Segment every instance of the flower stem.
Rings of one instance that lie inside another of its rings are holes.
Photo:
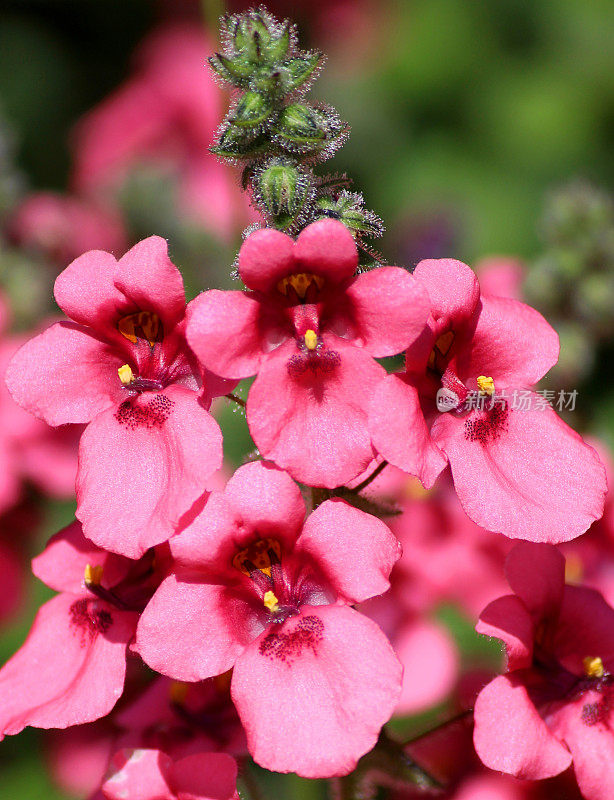
[[[378,477],[386,466],[388,466],[388,462],[385,460],[381,462],[371,474],[359,484],[355,487],[353,487],[352,491],[357,494],[364,490],[374,480]]]

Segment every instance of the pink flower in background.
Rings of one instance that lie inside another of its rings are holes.
[[[163,581],[142,616],[137,635],[137,651],[153,669],[181,680],[194,681],[223,673],[233,667],[231,693],[247,735],[249,750],[258,764],[279,772],[293,771],[307,778],[346,774],[375,743],[382,725],[392,715],[401,689],[401,667],[379,627],[349,606],[388,590],[388,575],[399,554],[398,543],[382,522],[338,500],[325,501],[304,521],[305,505],[298,487],[287,474],[266,463],[254,462],[241,467],[229,481],[224,492],[212,494],[201,515],[169,544],[177,563],[174,573]]]
[[[258,374],[247,400],[247,419],[251,433],[261,453],[309,485],[333,487],[346,483],[366,468],[375,456],[366,426],[368,401],[386,372],[373,358],[396,354],[422,334],[427,313],[426,296],[408,272],[396,267],[379,268],[355,277],[359,256],[352,236],[342,223],[325,219],[307,226],[295,240],[273,229],[258,230],[248,237],[239,253],[239,273],[249,290],[245,292],[206,291],[190,304],[188,338],[192,348],[206,368],[228,378],[242,378]]]
[[[99,249],[119,254],[125,250],[127,245],[127,236],[121,219],[116,212],[79,198],[46,192],[31,193],[13,214],[9,222],[9,235],[17,244],[40,251],[48,256],[52,262],[63,266],[87,251]]]
[[[40,607],[26,642],[0,671],[0,737],[18,733],[27,725],[42,728],[65,727],[95,720],[110,712],[122,693],[126,668],[126,649],[134,634],[139,615],[125,604],[120,607],[113,601],[116,586],[127,577],[131,567],[130,560],[101,550],[84,538],[79,524],[75,522],[52,538],[44,552],[33,560],[33,572],[50,587],[61,593]]]
[[[614,792],[614,775],[611,768],[614,757],[613,706],[614,696],[614,611],[593,589],[564,585],[565,561],[553,546],[523,543],[516,545],[508,557],[505,571],[514,594],[495,599],[482,613],[476,630],[504,641],[507,654],[507,674],[497,677],[482,690],[476,701],[474,741],[477,753],[486,766],[524,779],[537,780],[557,775],[567,769],[572,762],[581,791],[588,800],[610,800]]]
[[[522,286],[526,271],[526,265],[518,259],[508,256],[492,256],[483,259],[476,264],[475,270],[478,276],[482,294],[490,296],[504,297],[516,300],[522,300]]]
[[[202,753],[191,755],[176,761],[159,750],[136,749],[119,751],[113,758],[111,775],[102,786],[102,796],[108,800],[197,800],[239,800],[236,789],[237,769],[236,762],[228,755],[220,753]]]
[[[595,452],[544,403],[540,404],[536,395],[526,392],[530,402],[516,408],[512,394],[536,383],[558,359],[558,336],[540,314],[530,307],[510,299],[483,296],[472,269],[456,260],[420,261],[413,275],[429,294],[431,309],[427,332],[406,351],[406,372],[388,376],[377,387],[372,403],[369,423],[374,446],[389,462],[418,477],[428,489],[449,461],[457,494],[466,513],[480,526],[514,537],[554,543],[569,540],[584,532],[602,514],[606,484],[604,470]],[[470,393],[483,400],[482,406],[466,407]],[[436,396],[447,399],[447,413],[437,410]]]
[[[230,172],[208,151],[222,116],[222,94],[206,63],[213,48],[199,25],[167,25],[150,34],[137,53],[134,73],[124,85],[92,111],[79,123],[75,132],[75,165],[72,184],[79,194],[96,194],[119,183],[130,170],[141,164],[153,164],[178,176],[183,211],[219,235],[230,237],[248,222],[247,204]]]
[[[55,294],[58,304],[74,322],[59,322],[26,344],[11,361],[6,376],[8,388],[17,402],[52,425],[90,422],[80,440],[77,485],[77,517],[83,522],[85,534],[99,545],[134,558],[173,535],[181,517],[205,491],[207,481],[222,463],[221,431],[207,410],[213,395],[228,390],[215,376],[203,375],[187,346],[184,335],[185,296],[180,273],[168,258],[166,240],[153,236],[136,245],[118,261],[103,250],[84,254],[64,270],[56,279]]]

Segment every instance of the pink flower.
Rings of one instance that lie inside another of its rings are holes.
[[[81,437],[77,481],[77,517],[83,522],[85,534],[98,545],[134,558],[173,535],[182,516],[203,493],[206,482],[221,464],[221,432],[207,409],[214,393],[228,391],[214,376],[203,376],[187,346],[184,334],[185,297],[181,275],[168,258],[166,241],[156,236],[143,240],[118,261],[110,254],[99,250],[84,254],[65,269],[56,279],[55,294],[58,304],[74,322],[59,322],[26,344],[10,362],[5,380],[16,402],[52,425],[90,422]]]
[[[580,789],[587,800],[610,800],[614,793],[614,735],[612,731],[614,651],[614,611],[595,590],[564,584],[565,561],[553,546],[522,543],[515,546],[507,559],[506,572],[513,594],[495,600],[482,613],[477,631],[501,639],[506,647],[508,673],[496,678],[482,690],[476,701],[474,741],[477,753],[486,766],[524,779],[537,780],[557,775],[573,764]]]
[[[208,151],[222,116],[222,94],[205,62],[213,48],[199,25],[175,24],[154,31],[142,44],[137,54],[134,73],[124,85],[92,111],[80,122],[75,133],[75,164],[73,184],[77,191],[85,194],[99,191],[120,182],[130,170],[143,163],[156,165],[176,173],[179,180],[182,210],[198,220],[218,235],[230,236],[248,222],[247,206],[230,171]]]
[[[418,477],[428,489],[449,461],[456,491],[465,511],[478,525],[513,537],[554,543],[575,538],[602,515],[606,484],[604,470],[594,450],[560,419],[549,405],[527,390],[558,360],[558,336],[537,311],[512,299],[481,296],[477,279],[469,267],[457,261],[444,259],[419,263],[413,275],[429,294],[431,310],[426,334],[407,349],[405,373],[387,376],[379,385],[373,398],[369,423],[374,446],[389,462]],[[436,397],[447,401],[447,414],[437,410]]]
[[[45,551],[33,560],[33,572],[49,586],[60,593],[40,608],[25,644],[0,670],[0,736],[19,733],[26,725],[43,728],[62,728],[95,720],[107,714],[113,707],[122,693],[126,668],[126,648],[134,634],[138,616],[126,603],[120,609],[115,602],[115,588],[129,573],[132,564],[128,559],[100,550],[85,539],[76,521],[51,539]],[[90,582],[84,583],[84,575]]]
[[[367,402],[386,372],[372,358],[396,354],[422,334],[427,312],[426,297],[408,272],[392,266],[354,276],[359,260],[354,239],[342,223],[323,219],[306,227],[296,240],[273,229],[258,230],[248,237],[239,254],[239,274],[250,291],[225,292],[214,290],[203,293],[192,302],[188,325],[188,341],[206,368],[228,378],[244,378],[258,373],[247,402],[247,419],[251,433],[261,453],[291,473],[298,480],[313,485],[332,487],[343,484],[365,469],[374,456],[367,426]]]
[[[287,474],[262,461],[241,466],[222,493],[213,493],[200,516],[170,543],[177,568],[160,586],[140,620],[136,649],[153,669],[181,680],[196,681],[233,669],[231,693],[247,735],[248,748],[257,762],[268,769],[314,777],[346,774],[355,766],[357,759],[375,745],[380,729],[396,707],[401,687],[401,667],[383,633],[377,625],[350,606],[387,590],[389,572],[399,555],[399,545],[383,523],[337,499],[324,502],[304,521],[305,505],[298,487]]]
[[[175,761],[160,750],[137,749],[120,751],[114,757],[112,763],[113,773],[102,786],[102,795],[108,800],[200,800],[239,800],[236,790],[237,768],[235,761],[229,755],[218,753],[198,753]]]
[[[20,244],[42,251],[55,263],[63,265],[89,250],[102,249],[112,252],[123,252],[126,247],[127,236],[118,214],[81,198],[47,192],[40,192],[29,195],[13,214],[9,223],[9,235]]]

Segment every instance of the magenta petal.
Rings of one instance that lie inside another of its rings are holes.
[[[265,334],[261,326],[262,304],[246,292],[210,290],[198,295],[188,306],[187,341],[202,364],[216,374],[234,378],[244,378],[255,374],[258,370],[266,349],[264,340]]]
[[[431,440],[416,388],[407,381],[404,375],[388,375],[379,383],[374,392],[369,411],[369,429],[374,447],[388,461],[395,466],[420,478],[426,488],[430,488],[447,464],[446,456]]]
[[[294,341],[283,345],[269,357],[262,367],[250,391],[247,406],[247,420],[254,441],[263,455],[291,473],[296,479],[313,486],[333,487],[345,484],[365,469],[375,456],[366,427],[368,401],[377,384],[385,375],[385,370],[363,351],[348,345],[333,336],[324,336],[328,351],[336,353],[339,360],[330,372],[305,370],[299,376],[289,372],[290,358],[297,352]]]
[[[235,760],[230,756],[224,753],[197,753],[178,760],[171,766],[169,774],[172,788],[180,800],[233,800],[236,796],[237,766]]]
[[[135,649],[152,669],[178,680],[197,681],[217,675],[229,670],[245,647],[261,630],[251,632],[249,626],[252,615],[250,606],[235,593],[219,585],[180,580],[173,574],[164,580],[143,612],[138,625]]]
[[[611,727],[612,713],[610,707],[607,721],[588,724],[583,714],[584,708],[598,708],[608,701],[599,692],[587,692],[579,701],[565,705],[557,715],[557,732],[571,751],[574,771],[582,795],[589,800],[610,800],[614,795],[614,738]]]
[[[317,569],[323,571],[328,581],[338,594],[351,603],[357,603],[386,592],[390,585],[388,579],[392,568],[401,555],[400,543],[382,521],[355,508],[342,500],[335,499],[324,502],[309,515],[298,540],[296,551],[312,557]]]
[[[500,676],[491,681],[479,694],[475,704],[474,715],[475,724],[474,743],[477,754],[485,765],[492,769],[507,773],[519,778],[530,780],[538,780],[558,775],[571,765],[571,754],[550,732],[529,698],[525,687],[513,674]]]
[[[102,586],[106,588],[113,587],[127,575],[132,562],[128,559],[97,547],[83,535],[81,524],[77,520],[50,538],[44,551],[32,560],[32,568],[35,575],[48,586],[56,591],[62,591],[78,594],[84,591],[84,577],[86,565],[103,567]]]
[[[104,796],[108,800],[176,800],[175,794],[169,786],[169,774],[172,764],[172,759],[162,751],[151,749],[140,749],[130,750],[126,749],[118,752],[113,756],[110,769],[112,773],[103,785],[102,789]]]
[[[511,588],[537,620],[557,617],[562,602],[565,582],[565,560],[560,551],[550,545],[527,542],[517,542],[507,556],[505,567],[506,576]]]
[[[481,614],[476,629],[478,633],[501,640],[505,644],[507,659],[507,667],[508,671],[527,668],[532,665],[534,625],[526,607],[516,595],[508,595],[499,598],[490,603]]]
[[[436,321],[441,319],[451,324],[458,324],[470,319],[477,310],[480,297],[480,290],[477,278],[473,270],[462,262],[452,259],[427,259],[419,262],[414,271],[414,276],[424,287],[428,293],[430,299],[432,316]]]
[[[249,750],[256,762],[268,769],[280,772],[296,772],[303,777],[316,778],[347,774],[353,769],[358,759],[375,745],[382,725],[390,718],[400,695],[402,669],[388,641],[377,625],[351,608],[343,606],[302,607],[301,614],[266,632],[243,653],[235,665],[232,682],[232,696],[246,731]]]
[[[220,465],[222,460],[221,433],[215,419],[201,406],[197,393],[176,384],[158,393],[144,393],[130,405],[129,401],[96,417],[83,434],[80,445],[77,484],[77,516],[82,522],[85,535],[100,546],[132,558],[140,557],[147,549],[170,538],[176,530],[180,518],[203,493],[208,480]]]
[[[122,293],[125,299],[123,305],[129,304],[135,310],[151,311],[157,314],[162,321],[164,328],[167,332],[183,318],[185,311],[185,294],[181,273],[168,257],[168,241],[158,236],[151,236],[135,244],[118,262],[114,279],[114,284]]]
[[[255,231],[248,236],[241,247],[238,258],[238,270],[241,278],[247,287],[265,293],[274,288],[280,280],[298,270],[294,270],[294,240],[289,236],[271,228],[263,228]]]
[[[459,377],[464,380],[482,375],[494,377],[496,387],[499,381],[502,386],[520,389],[534,384],[544,376],[558,360],[559,350],[558,334],[536,310],[513,299],[482,297],[481,310],[469,350],[459,357],[458,365]]]
[[[473,412],[463,419],[449,413],[440,413],[431,429],[433,439],[449,458],[456,490],[465,512],[480,526],[513,537],[539,542],[559,543],[579,536],[602,514],[606,486],[605,471],[594,450],[589,446],[548,407],[540,409],[533,398],[532,408],[525,410],[508,408],[493,417],[487,412]]]
[[[325,219],[313,223],[304,228],[297,238],[294,250],[294,255],[296,262],[296,268],[292,271],[314,273],[320,275],[332,283],[339,283],[353,275],[358,265],[358,253],[354,239],[352,235],[343,223],[335,220]]]
[[[27,342],[15,355],[9,364],[6,373],[6,384],[16,402],[51,425],[87,422],[116,402],[121,395],[122,388],[117,371],[124,361],[110,347],[81,327],[69,322],[61,322],[53,325],[43,333]]]
[[[305,515],[305,504],[299,488],[289,475],[268,462],[247,463],[239,468],[228,482],[223,492],[215,493],[210,497],[202,513],[179,535],[172,540],[171,549],[174,557],[185,566],[208,568],[216,573],[230,565],[237,550],[263,536],[276,538],[285,550],[291,550],[301,529]]]
[[[25,643],[0,671],[0,735],[16,734],[27,725],[44,728],[62,728],[99,719],[111,710],[122,693],[126,666],[126,646],[133,634],[137,617],[135,613],[118,611],[106,603],[70,594],[60,594],[41,607]]]
[[[112,254],[99,250],[92,250],[78,257],[58,275],[55,282],[54,293],[57,303],[67,316],[78,323],[96,328],[110,325],[125,300],[121,290],[113,283],[118,262]]]
[[[588,587],[565,585],[563,593],[563,599],[557,623],[555,638],[552,645],[552,650],[562,665],[576,674],[584,673],[583,658],[587,656],[597,656],[602,659],[606,671],[610,674],[614,674],[614,610],[604,599],[600,593]]]
[[[364,273],[356,277],[347,288],[345,293],[349,302],[350,312],[355,330],[354,343],[365,348],[370,354],[376,357],[390,356],[403,351],[423,333],[430,310],[429,298],[421,284],[406,270],[395,267],[382,267]]]

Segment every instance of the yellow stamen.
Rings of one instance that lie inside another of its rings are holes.
[[[255,567],[270,577],[271,571],[271,558],[269,551],[273,552],[279,561],[281,561],[281,547],[277,540],[270,538],[265,538],[253,542],[247,547],[236,553],[232,562],[233,566],[249,577],[250,569],[245,563],[248,562]]]
[[[582,560],[577,554],[573,553],[566,557],[565,570],[565,583],[572,583],[579,584],[582,582],[584,573],[584,568]]]
[[[177,705],[182,705],[186,700],[189,688],[189,684],[181,681],[173,681],[169,688],[169,695],[171,702]]]
[[[132,343],[136,344],[138,339],[144,336],[152,347],[161,339],[162,326],[159,318],[155,313],[149,312],[138,312],[120,319],[118,325],[118,329],[121,334]]]
[[[449,351],[453,343],[455,336],[454,331],[447,331],[439,337],[435,343],[434,347],[430,354],[428,361],[428,366],[432,369],[436,369],[441,358],[445,357]]]
[[[588,656],[583,659],[583,666],[586,677],[593,678],[602,678],[605,673],[604,666],[601,657],[594,657]]]
[[[432,494],[431,490],[426,490],[418,478],[411,478],[404,484],[403,493],[409,500],[424,500]]]
[[[263,600],[265,606],[272,612],[276,612],[278,609],[278,600],[274,592],[269,590],[265,594]]]
[[[305,332],[304,336],[305,344],[308,350],[312,351],[316,349],[318,341],[317,339],[317,335],[314,330],[310,329]]]
[[[487,395],[492,396],[495,391],[494,381],[492,377],[478,376],[477,381],[478,387],[481,392]]]
[[[324,284],[324,279],[320,276],[310,273],[298,273],[287,277],[278,282],[277,288],[282,294],[287,295],[289,287],[293,288],[300,299],[304,299],[310,284],[314,283],[320,290]]]
[[[134,375],[132,369],[128,364],[125,364],[118,369],[118,374],[121,382],[125,387],[132,383],[134,379]]]
[[[86,564],[84,572],[84,583],[88,586],[92,585],[95,586],[99,586],[101,582],[103,574],[103,565],[97,565],[93,566],[89,564]]]

